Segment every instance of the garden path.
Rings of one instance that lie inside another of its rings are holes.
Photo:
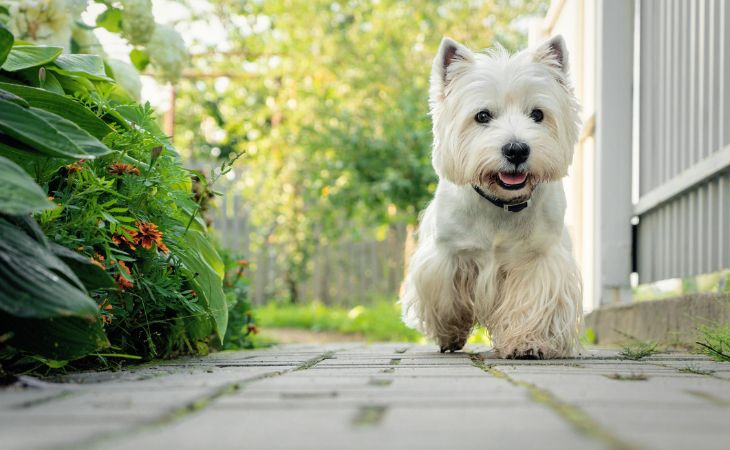
[[[439,355],[431,345],[342,343],[313,345],[285,345],[263,350],[218,353],[205,357],[179,359],[117,372],[69,374],[52,383],[24,377],[16,385],[0,389],[0,445],[4,449],[226,449],[230,448],[295,450],[302,449],[530,449],[727,449],[730,441],[730,363],[716,363],[698,355],[659,353],[639,361],[623,360],[613,351],[591,351],[578,359],[547,361],[515,361],[491,359],[485,348],[470,347],[466,352]]]

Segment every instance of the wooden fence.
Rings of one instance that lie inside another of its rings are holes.
[[[301,301],[319,300],[327,304],[349,306],[381,296],[394,297],[397,293],[403,278],[404,266],[404,248],[407,237],[405,224],[392,225],[383,239],[357,239],[347,236],[316,248],[311,256],[308,266],[309,277],[297,287],[298,296]],[[257,305],[272,299],[286,296],[288,292],[285,269],[281,263],[281,248],[275,244],[263,243],[269,227],[257,228],[251,224],[252,205],[243,197],[240,183],[244,175],[244,169],[234,169],[232,176],[219,179],[214,188],[224,195],[216,198],[214,206],[208,212],[208,217],[212,220],[215,231],[223,245],[237,256],[251,260],[250,272],[252,301]],[[193,162],[188,165],[209,174],[211,167],[208,163]]]

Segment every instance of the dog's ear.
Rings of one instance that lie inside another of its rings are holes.
[[[552,38],[540,46],[535,52],[534,61],[550,65],[558,69],[566,75],[568,71],[568,54],[564,39],[561,35],[557,35]]]
[[[443,93],[443,89],[451,78],[453,72],[449,70],[454,64],[465,62],[472,63],[474,60],[474,55],[468,48],[453,40],[445,36],[441,42],[439,50],[437,55],[433,62],[431,78],[431,88]]]

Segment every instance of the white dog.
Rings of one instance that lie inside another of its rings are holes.
[[[439,344],[442,352],[462,349],[476,321],[489,330],[496,353],[505,358],[547,358],[571,356],[578,347],[578,332],[582,316],[580,275],[571,253],[571,244],[563,222],[566,203],[561,180],[568,172],[579,130],[578,106],[568,75],[567,53],[562,37],[557,36],[536,49],[510,55],[501,47],[479,54],[445,37],[431,69],[430,102],[434,137],[432,162],[439,179],[435,197],[421,217],[417,247],[412,257],[401,297],[404,320]]]

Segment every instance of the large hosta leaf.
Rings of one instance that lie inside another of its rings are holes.
[[[35,108],[26,108],[0,96],[0,131],[43,154],[56,157],[71,159],[93,159],[99,156],[110,153],[110,149],[74,123],[47,111]]]
[[[14,40],[13,35],[9,32],[5,26],[0,23],[0,67],[3,65],[12,47]]]
[[[22,215],[31,213],[52,207],[54,206],[47,198],[46,194],[23,169],[9,159],[0,156],[0,213],[11,215]]]
[[[93,159],[111,153],[111,149],[74,123],[56,114],[41,109],[30,107],[33,112],[44,119],[78,146],[84,153],[84,158]]]
[[[55,66],[49,66],[48,69],[64,75],[81,76],[95,80],[100,80],[113,82],[114,80],[106,75],[103,60],[99,56],[86,54],[62,54],[56,58],[54,62]]]
[[[7,343],[19,349],[56,360],[72,360],[109,346],[109,342],[105,335],[101,321],[74,317],[59,317],[47,319],[27,319],[19,318],[0,312],[0,331],[11,331],[11,336]]]
[[[6,71],[12,72],[49,63],[55,60],[64,50],[60,47],[25,45],[16,45],[10,51],[6,59],[1,68]]]
[[[0,218],[0,310],[16,317],[42,319],[54,317],[74,316],[94,320],[97,316],[98,312],[96,303],[87,295],[81,282],[71,269],[52,253],[45,244],[32,238],[21,229],[5,220]]]
[[[188,230],[186,237],[188,245],[188,249],[182,249],[176,253],[183,265],[187,269],[190,281],[198,295],[206,301],[209,312],[214,322],[217,335],[222,342],[227,328],[228,318],[228,310],[225,295],[222,289],[222,277],[219,273],[222,262],[218,254],[210,245],[204,234],[193,230]]]
[[[70,98],[66,96],[53,93],[46,90],[18,84],[6,83],[0,82],[0,89],[9,92],[18,96],[25,100],[31,106],[51,112],[73,122],[96,138],[101,139],[112,131],[108,125],[87,108]]]
[[[93,263],[90,258],[79,254],[72,250],[58,244],[50,242],[49,247],[52,252],[73,270],[76,275],[88,290],[100,289],[104,288],[109,289],[117,288],[115,282],[111,275],[99,266]]]

